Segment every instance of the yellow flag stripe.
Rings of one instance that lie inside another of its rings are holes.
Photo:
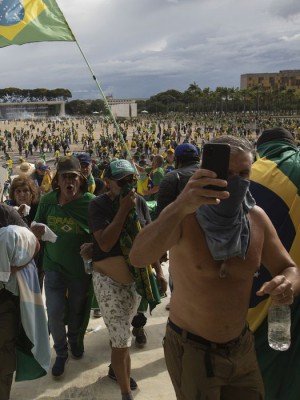
[[[37,18],[41,13],[48,8],[42,0],[24,0],[24,8],[25,14],[23,20],[16,24],[12,26],[0,26],[0,35],[11,41],[29,24]]]
[[[261,158],[253,165],[251,173],[251,180],[260,184],[266,187],[272,191],[277,195],[285,202],[289,209],[289,214],[295,228],[297,232],[297,230],[300,225],[300,199],[297,188],[291,180],[278,168],[276,163],[265,158]],[[270,180],[270,173],[272,170],[272,177]]]
[[[259,303],[256,307],[248,309],[247,321],[248,321],[250,329],[254,333],[258,327],[259,327],[266,317],[271,303],[271,299],[269,298],[268,298]]]

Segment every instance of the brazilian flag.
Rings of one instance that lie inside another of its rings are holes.
[[[252,167],[250,190],[258,205],[265,210],[275,227],[279,237],[296,264],[300,267],[300,199],[299,195],[300,187],[300,151],[296,146],[283,141],[270,141],[259,147],[257,160]],[[300,359],[300,296],[296,297],[294,303],[291,307],[292,324],[291,329],[291,346],[289,350],[284,352],[276,351],[269,347],[267,335],[268,329],[267,316],[270,300],[266,297],[259,297],[254,294],[265,281],[273,279],[263,264],[259,271],[255,274],[248,317],[249,326],[254,332],[257,355],[265,386],[266,400],[300,400],[300,380],[297,376],[299,371]]]
[[[0,47],[3,47],[15,44],[20,45],[33,42],[52,41],[76,41],[66,21],[55,0],[0,0]]]

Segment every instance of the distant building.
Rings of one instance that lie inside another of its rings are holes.
[[[126,118],[137,117],[137,105],[136,100],[132,99],[114,99],[113,96],[107,96],[106,98],[109,105],[110,105],[112,112],[115,117],[124,117]]]
[[[240,84],[240,89],[260,88],[262,89],[269,90],[282,88],[287,89],[294,89],[300,92],[300,70],[283,70],[276,73],[259,73],[245,74],[241,75]]]
[[[61,117],[65,116],[65,101],[41,101],[39,102],[6,102],[0,103],[0,119],[10,120],[19,119],[43,119],[54,116],[57,116]]]

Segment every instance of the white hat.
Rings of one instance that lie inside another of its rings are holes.
[[[16,175],[24,175],[28,176],[32,174],[35,170],[35,166],[27,162],[22,162],[22,163],[15,167],[14,171]]]

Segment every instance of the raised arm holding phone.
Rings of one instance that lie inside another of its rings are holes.
[[[175,201],[163,210],[158,218],[141,232],[136,239],[130,254],[132,263],[137,266],[143,265],[151,259],[160,257],[165,251],[170,250],[170,262],[174,288],[171,300],[171,309],[164,344],[166,362],[178,400],[195,400],[202,396],[211,400],[221,400],[243,399],[248,400],[263,399],[263,384],[257,364],[253,342],[253,337],[246,324],[246,320],[253,275],[262,263],[267,266],[273,278],[259,289],[258,295],[269,294],[274,302],[280,304],[291,304],[300,287],[300,276],[295,264],[281,243],[273,226],[264,211],[257,207],[249,191],[249,182],[253,153],[252,145],[244,138],[228,136],[221,136],[210,142],[212,147],[214,143],[230,146],[230,156],[227,170],[227,179],[218,179],[216,171],[200,168],[190,179],[185,188]],[[220,157],[210,164],[212,169],[219,164]],[[202,166],[207,165],[206,154]],[[220,189],[214,191],[210,185]]]

